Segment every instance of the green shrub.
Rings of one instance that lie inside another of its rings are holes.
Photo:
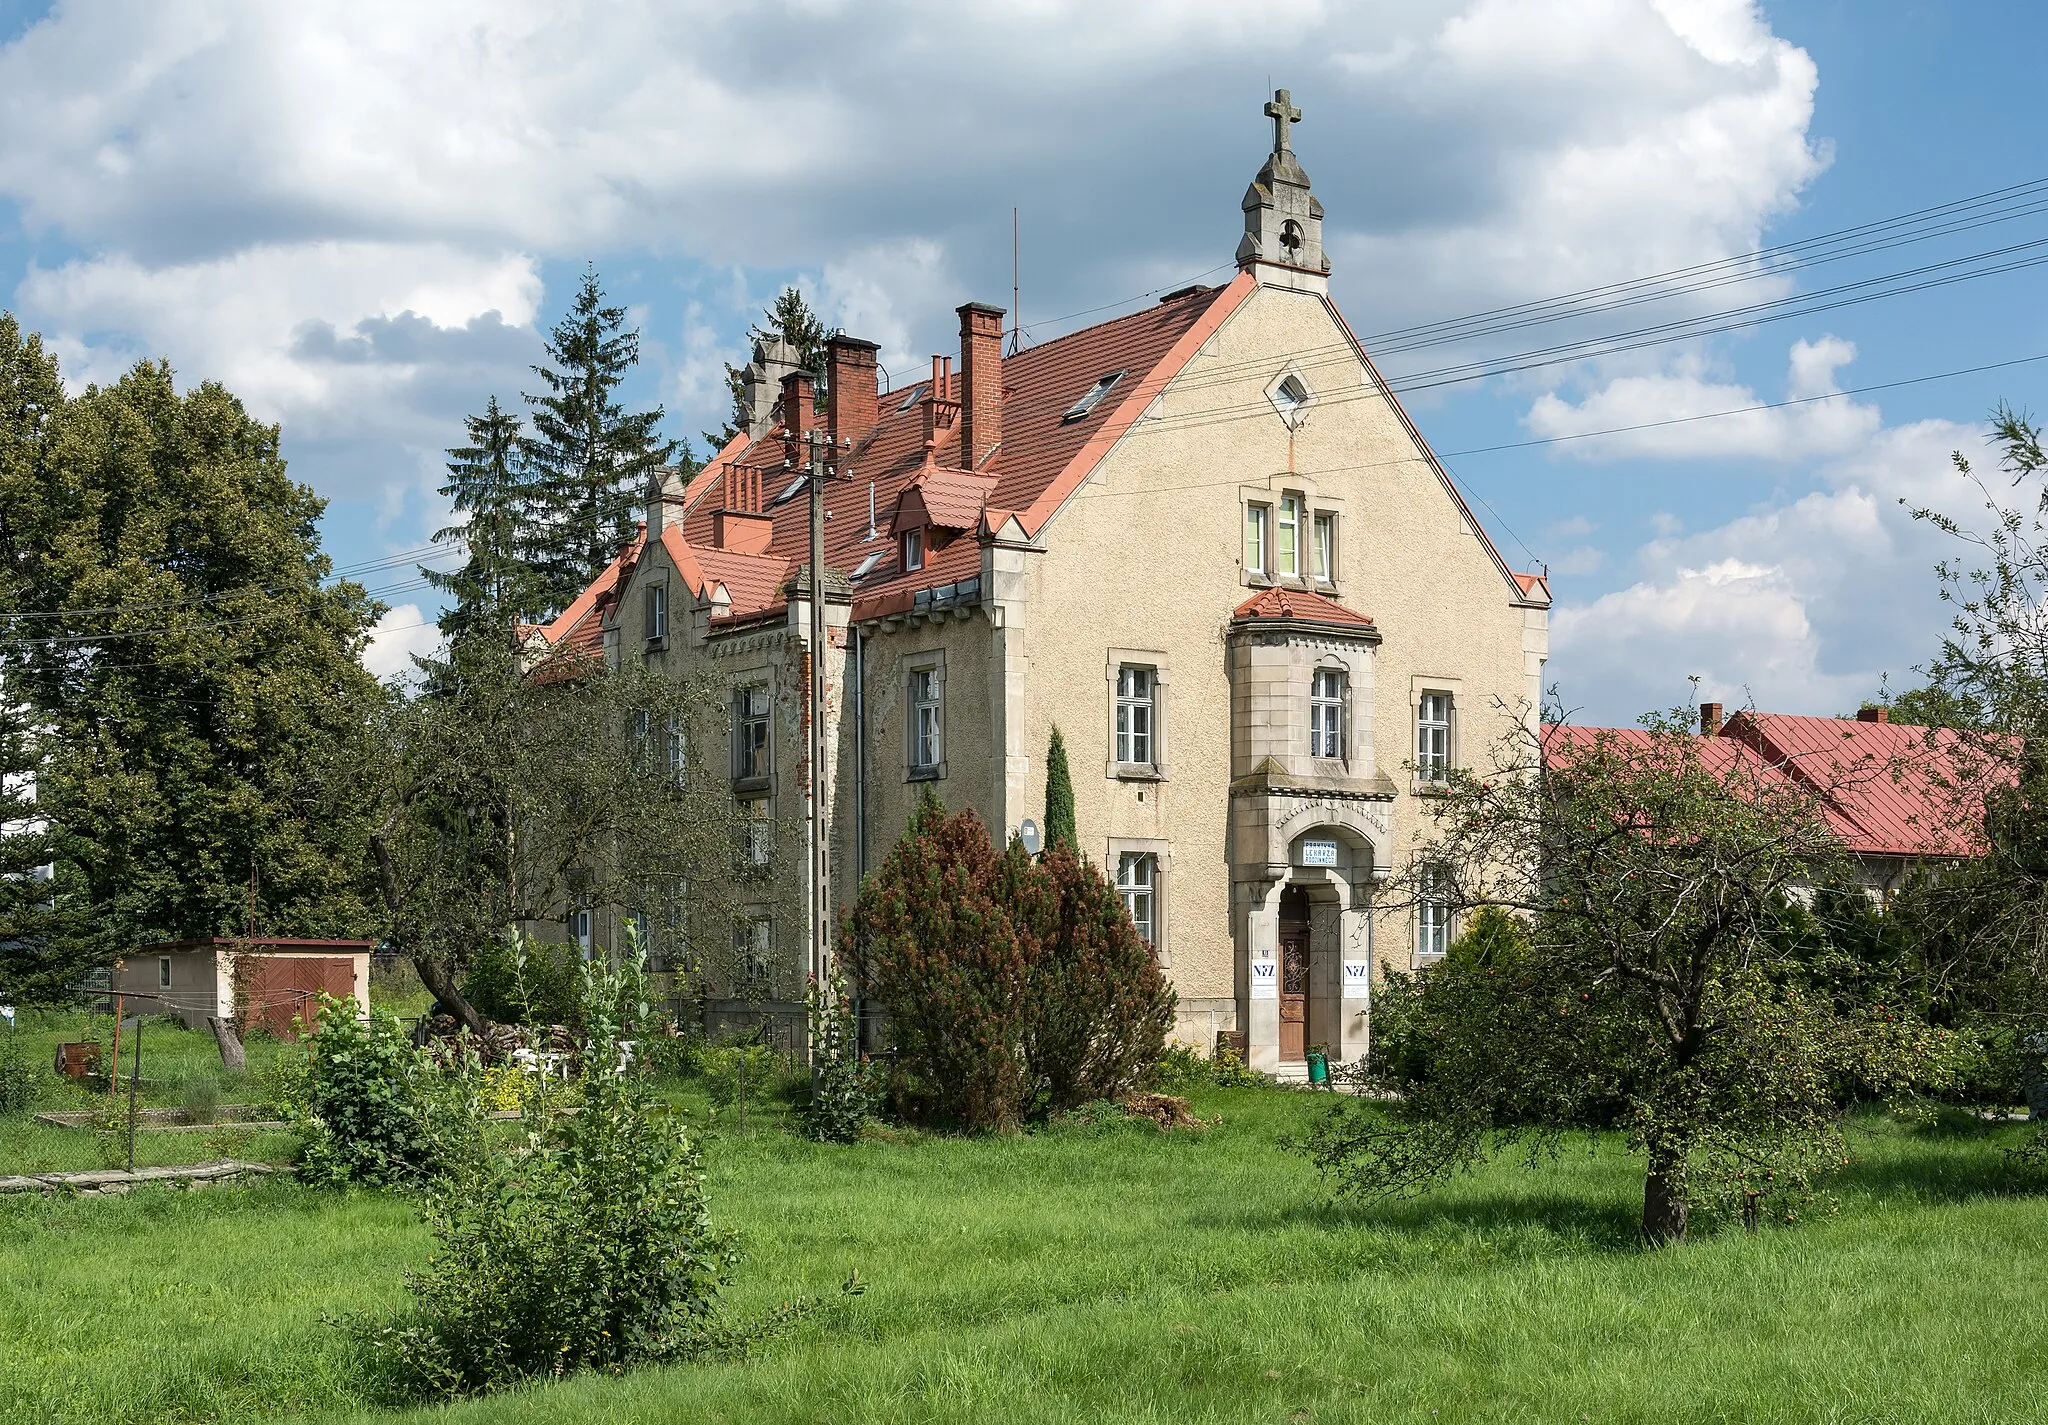
[[[670,1032],[659,1030],[636,1042],[635,1052],[645,1058],[648,1069],[657,1079],[674,1081],[691,1079],[699,1076],[704,1072],[703,1057],[708,1048],[708,1041],[700,1034],[692,1031]]]
[[[521,934],[509,934],[493,941],[474,957],[462,987],[463,995],[484,1018],[503,1023],[545,1026],[560,1024],[576,1027],[579,1013],[581,953],[576,945],[535,942]]]
[[[355,1000],[322,995],[317,1006],[316,1031],[306,1038],[306,1058],[284,1074],[279,1107],[300,1140],[298,1174],[305,1181],[335,1186],[353,1182],[370,1185],[416,1183],[430,1176],[439,1165],[440,1151],[434,1121],[439,1106],[440,1072],[410,1041],[394,1016],[380,1011],[362,1018]]]
[[[1248,1068],[1241,1054],[1233,1047],[1223,1047],[1210,1059],[1184,1043],[1167,1046],[1145,1078],[1147,1085],[1163,1093],[1184,1093],[1193,1088],[1213,1086],[1226,1088],[1261,1087],[1271,1084],[1267,1077]]]
[[[1210,1066],[1211,1078],[1216,1086],[1224,1088],[1248,1088],[1268,1086],[1271,1082],[1268,1076],[1250,1068],[1241,1053],[1234,1047],[1226,1046],[1218,1051]]]
[[[835,965],[827,985],[812,984],[808,994],[811,1061],[811,1080],[801,1119],[804,1135],[816,1142],[847,1143],[857,1141],[867,1120],[874,1114],[878,1097],[875,1072],[861,1057],[856,1015],[844,977]]]
[[[217,1116],[222,1098],[222,1084],[218,1074],[205,1070],[188,1073],[179,1083],[179,1105],[189,1124],[212,1124]]]
[[[422,1198],[422,1211],[438,1245],[426,1267],[407,1276],[414,1303],[400,1318],[363,1332],[399,1394],[445,1398],[476,1394],[515,1383],[687,1358],[736,1343],[715,1315],[720,1289],[735,1258],[731,1234],[713,1231],[705,1211],[698,1154],[671,1111],[653,1092],[644,1066],[628,1065],[608,1074],[595,1066],[621,1064],[621,1043],[639,1024],[616,1011],[622,1000],[637,1004],[641,967],[635,962],[616,972],[596,962],[584,969],[582,1060],[588,1067],[578,1115],[552,1118],[543,1095],[530,1101],[525,1120],[527,1150],[515,1155],[496,1150],[473,1094],[466,1099],[465,1130],[447,1172]]]

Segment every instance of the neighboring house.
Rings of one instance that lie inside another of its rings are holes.
[[[337,998],[355,997],[363,1014],[369,1014],[369,961],[376,941],[213,937],[147,946],[115,963],[108,994],[137,996],[134,1007],[144,1013],[177,1015],[188,1027],[205,1028],[212,1017],[241,1019],[243,1031],[259,1026],[283,1038],[293,1033],[293,1019],[311,1021],[313,1002],[322,991]]]
[[[1714,740],[1706,766],[1722,769],[1738,758],[1749,764],[1747,776],[1783,778],[1818,795],[1828,821],[1852,860],[1859,883],[1879,896],[1898,890],[1915,870],[1936,868],[1982,854],[1981,828],[1952,791],[1971,780],[1957,759],[1964,746],[1957,732],[1891,723],[1887,708],[1865,708],[1853,719],[1740,711],[1724,719],[1722,703],[1700,705],[1700,735]],[[1551,730],[1545,744],[1547,761],[1573,739],[1601,735],[1636,740],[1650,736],[1642,729],[1571,728]]]
[[[749,909],[735,934],[786,969],[783,994],[793,999],[806,963],[805,848],[769,846],[770,829],[803,824],[808,800],[808,435],[822,428],[835,452],[825,537],[827,816],[834,904],[845,905],[927,792],[979,814],[998,838],[1043,815],[1046,745],[1056,723],[1069,749],[1082,851],[1112,878],[1178,991],[1180,1037],[1207,1046],[1219,1032],[1240,1036],[1255,1067],[1276,1069],[1321,1042],[1334,1058],[1363,1052],[1374,970],[1440,955],[1453,928],[1441,907],[1374,911],[1373,888],[1406,854],[1434,780],[1537,711],[1548,636],[1546,580],[1509,569],[1329,298],[1321,209],[1292,150],[1285,92],[1270,106],[1276,145],[1245,196],[1234,280],[1172,292],[1151,307],[1004,356],[1004,311],[976,302],[961,306],[959,359],[935,356],[928,377],[879,391],[875,344],[846,335],[831,342],[825,403],[781,348],[757,347],[747,376],[751,421],[695,478],[651,491],[643,532],[568,610],[528,638],[529,655],[643,660],[681,676],[711,672],[731,691],[729,766],[734,796],[764,827],[760,848],[795,891]],[[596,906],[568,927],[586,945],[615,939],[617,916]]]

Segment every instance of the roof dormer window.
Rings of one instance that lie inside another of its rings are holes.
[[[1123,369],[1114,373],[1101,377],[1088,392],[1084,393],[1062,416],[1063,423],[1078,420],[1091,412],[1127,374]]]
[[[904,573],[919,570],[924,566],[924,532],[920,529],[904,530],[900,536],[901,544],[901,562]]]

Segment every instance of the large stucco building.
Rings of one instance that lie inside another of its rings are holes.
[[[1179,994],[1181,1036],[1207,1047],[1218,1033],[1240,1034],[1254,1066],[1280,1070],[1313,1043],[1350,1058],[1363,1050],[1376,971],[1440,953],[1451,928],[1431,906],[1375,909],[1373,891],[1423,828],[1432,772],[1468,758],[1539,704],[1550,595],[1543,579],[1507,566],[1329,298],[1320,206],[1293,151],[1286,94],[1270,105],[1275,146],[1246,193],[1234,280],[1170,293],[1154,306],[1005,356],[1002,309],[961,305],[958,358],[934,357],[930,377],[880,392],[874,344],[846,336],[831,342],[825,399],[776,345],[758,349],[748,373],[751,424],[693,477],[651,491],[643,536],[535,641],[535,652],[578,650],[718,679],[732,690],[729,759],[735,799],[767,826],[803,825],[810,782],[807,682],[814,653],[826,680],[822,733],[832,902],[845,904],[928,790],[979,815],[999,837],[1043,815],[1046,746],[1056,724],[1070,753],[1082,850],[1118,881]],[[743,916],[739,934],[802,974],[807,944],[805,857],[778,838],[778,873],[800,888]],[[807,469],[815,430],[829,439],[823,649],[811,647]],[[602,909],[577,929],[602,936]]]

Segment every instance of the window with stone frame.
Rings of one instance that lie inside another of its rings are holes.
[[[666,768],[669,781],[679,789],[686,785],[687,741],[684,714],[680,711],[671,711],[667,716],[666,755]]]
[[[1157,920],[1158,860],[1155,854],[1126,852],[1118,857],[1117,887],[1119,895],[1139,935],[1148,945],[1157,947]]]
[[[1333,584],[1336,564],[1336,514],[1331,511],[1317,511],[1313,518],[1313,576],[1319,583]]]
[[[1449,897],[1449,877],[1442,869],[1433,867],[1424,870],[1421,891],[1416,903],[1416,960],[1418,964],[1436,962],[1447,953],[1452,935],[1452,912]]]
[[[1272,569],[1277,577],[1293,578],[1300,576],[1300,544],[1303,503],[1300,496],[1293,494],[1283,494],[1277,504],[1275,549]]]
[[[943,675],[940,665],[932,663],[910,668],[907,673],[908,737],[908,774],[913,777],[936,777],[944,764],[944,730]]]
[[[735,704],[734,777],[742,781],[768,777],[770,773],[770,695],[766,684],[754,684],[737,689]]]
[[[1453,699],[1449,692],[1422,692],[1417,705],[1416,765],[1418,779],[1439,784],[1448,780],[1451,766]]]
[[[172,959],[167,956],[159,956],[158,961],[158,988],[172,988]]]
[[[1156,760],[1155,741],[1158,687],[1156,669],[1150,666],[1122,664],[1117,673],[1115,712],[1115,759],[1120,766],[1152,767]]]
[[[627,736],[630,758],[635,771],[643,774],[651,770],[651,718],[646,709],[637,709],[630,712],[627,719]]]
[[[735,928],[737,968],[747,991],[757,997],[765,996],[771,986],[773,977],[774,925],[772,916],[765,912],[754,912],[746,916]]]
[[[645,637],[650,646],[659,646],[665,644],[667,629],[667,591],[665,583],[658,582],[647,585],[645,596]]]
[[[593,911],[587,907],[571,910],[569,922],[569,931],[571,942],[576,945],[584,958],[590,958],[593,946]]]
[[[765,798],[752,798],[739,802],[743,862],[747,868],[764,869],[769,865],[772,847],[772,819],[769,799]]]
[[[1345,756],[1345,716],[1348,699],[1348,679],[1342,669],[1316,668],[1312,674],[1310,697],[1310,753],[1316,759],[1339,760]]]
[[[1250,502],[1245,505],[1244,555],[1243,560],[1246,573],[1256,577],[1265,577],[1268,571],[1271,506],[1262,503]]]

